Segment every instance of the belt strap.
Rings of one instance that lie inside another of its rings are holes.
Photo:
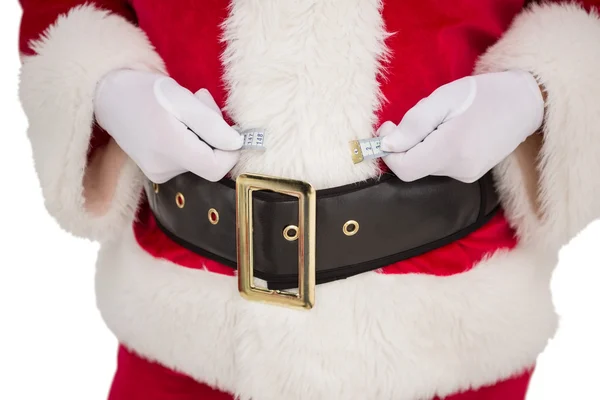
[[[458,240],[485,224],[499,208],[499,201],[490,173],[470,185],[445,177],[428,177],[411,183],[403,182],[391,174],[385,174],[379,178],[335,188],[317,191],[316,252],[316,284],[333,281],[380,268],[424,253]],[[196,253],[235,269],[237,265],[236,240],[236,196],[235,181],[227,180],[214,183],[187,172],[161,185],[147,183],[146,188],[149,204],[159,226],[172,240]],[[260,191],[253,195],[254,241],[254,275],[266,281],[270,289],[287,289],[296,287],[298,282],[297,259],[298,250],[297,241],[289,240],[294,233],[293,228],[285,228],[298,224],[298,208],[296,199],[282,194]]]

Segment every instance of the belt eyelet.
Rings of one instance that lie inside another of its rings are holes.
[[[356,234],[358,232],[359,228],[359,224],[357,221],[353,220],[348,220],[343,226],[343,233],[347,236],[352,236]]]
[[[185,198],[182,193],[178,192],[175,199],[176,203],[177,206],[182,209],[185,205]]]
[[[284,228],[283,232],[283,236],[286,240],[290,241],[294,241],[298,239],[299,235],[299,230],[297,226],[293,225],[289,225]]]
[[[214,225],[218,224],[219,220],[219,214],[217,210],[213,208],[210,208],[208,212],[208,219],[210,223]]]

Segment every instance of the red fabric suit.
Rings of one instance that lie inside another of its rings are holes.
[[[556,326],[547,282],[559,247],[599,213],[599,185],[591,174],[599,162],[580,143],[600,141],[590,128],[598,123],[598,106],[574,107],[568,100],[586,98],[600,79],[600,56],[594,45],[600,37],[600,21],[588,11],[594,0],[572,5],[560,1],[527,9],[524,0],[386,1],[374,0],[293,2],[286,0],[174,0],[22,1],[21,51],[23,55],[21,98],[30,123],[29,135],[48,210],[67,231],[101,242],[97,280],[98,305],[107,324],[121,342],[118,369],[109,399],[290,399],[377,399],[524,400],[531,369]],[[93,94],[96,83],[108,72],[121,68],[163,71],[189,90],[209,89],[230,123],[264,126],[275,137],[287,135],[261,155],[245,154],[232,172],[232,178],[246,171],[305,180],[319,189],[346,184],[377,175],[380,166],[371,161],[353,167],[346,152],[348,140],[371,136],[382,121],[399,121],[411,107],[441,85],[473,73],[515,69],[529,70],[544,83],[549,101],[542,143],[525,143],[494,171],[505,210],[476,232],[444,247],[382,269],[317,287],[318,307],[305,314],[244,301],[237,292],[233,270],[186,250],[170,240],[158,228],[143,199],[138,169],[93,122]],[[95,156],[114,151],[116,175],[93,172]]]

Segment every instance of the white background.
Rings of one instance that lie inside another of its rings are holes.
[[[0,400],[74,399],[81,400],[104,400],[116,365],[116,341],[105,327],[95,306],[93,278],[97,246],[64,233],[46,213],[33,166],[29,144],[26,137],[26,120],[18,102],[17,92],[19,64],[18,49],[18,28],[20,20],[20,10],[17,0],[2,0],[0,11],[0,236]],[[591,226],[561,253],[561,260],[553,284],[555,300],[564,319],[561,329],[542,356],[532,383],[528,400],[545,400],[600,399],[600,391],[596,382],[600,380],[599,347],[600,294],[596,294],[600,275],[600,223]]]
[[[21,11],[17,0],[0,0],[0,270],[0,400],[105,400],[116,364],[116,341],[104,325],[95,306],[94,289],[94,268],[97,246],[89,242],[74,238],[60,230],[56,223],[45,212],[41,192],[33,167],[31,152],[26,136],[26,120],[18,102],[17,91],[18,73],[20,65],[18,49],[18,33]]]

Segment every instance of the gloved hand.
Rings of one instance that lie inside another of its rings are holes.
[[[542,93],[537,82],[531,74],[521,71],[507,71],[466,77],[442,86],[407,112],[398,126],[389,120],[379,128],[378,135],[382,136],[381,149],[392,153],[382,159],[402,181],[413,181],[430,175],[447,176],[465,182],[474,182],[512,153],[527,137],[536,132],[543,122],[544,104]]]
[[[243,143],[243,137],[225,122],[219,108],[207,90],[201,90],[195,95],[175,82],[172,78],[153,73],[129,70],[120,70],[108,74],[98,85],[94,103],[96,119],[99,125],[109,133],[116,142],[132,159],[149,179],[156,183],[162,183],[182,173],[189,171],[210,181],[216,181],[224,177],[233,167],[239,159],[239,150]]]

